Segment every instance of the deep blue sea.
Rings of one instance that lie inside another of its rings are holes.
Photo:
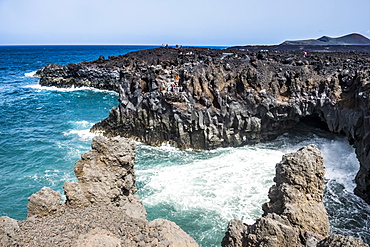
[[[329,215],[332,232],[358,237],[370,244],[370,207],[352,193],[355,186],[354,179],[359,166],[353,148],[348,145],[345,137],[329,133],[302,125],[271,142],[238,148],[227,148],[208,151],[180,150],[168,146],[152,147],[138,143],[136,168],[138,192],[146,207],[149,219],[164,218],[174,221],[204,247],[219,246],[229,220],[235,217],[251,224],[262,214],[261,205],[268,200],[267,194],[275,173],[275,164],[280,161],[283,153],[295,151],[302,146],[312,143],[318,145],[324,156],[327,170],[325,202]],[[154,46],[0,46],[0,216],[7,216],[23,221],[27,215],[27,198],[45,186],[61,192],[64,181],[76,181],[73,171],[74,163],[79,159],[81,154],[89,150],[93,134],[88,131],[92,125],[108,116],[110,108],[118,106],[118,95],[112,92],[89,89],[61,89],[38,86],[38,78],[31,77],[36,70],[48,64],[64,64],[95,60],[102,54],[106,57],[124,54],[131,51],[152,48]]]

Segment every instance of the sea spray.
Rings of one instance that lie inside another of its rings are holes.
[[[36,75],[37,69],[36,71],[32,71],[30,72],[24,73],[24,76],[29,77],[34,77]]]

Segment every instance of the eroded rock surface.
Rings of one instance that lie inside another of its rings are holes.
[[[0,217],[0,246],[123,246],[175,246],[194,247],[198,245],[195,241],[174,223],[163,219],[158,219],[150,222],[146,221],[146,211],[136,192],[134,167],[135,159],[135,143],[125,138],[117,137],[110,139],[103,137],[94,137],[90,151],[82,155],[81,160],[76,162],[75,171],[78,181],[73,183],[65,182],[66,203],[62,203],[60,193],[45,187],[29,198],[28,217],[26,221],[18,221],[5,217]]]
[[[108,205],[113,204],[120,207],[126,207],[126,204],[130,205],[128,209],[137,208],[140,212],[135,213],[140,218],[145,218],[145,210],[142,205],[138,196],[134,195],[136,191],[135,183],[136,179],[134,169],[135,158],[134,143],[122,138],[113,138],[109,141],[105,138],[100,136],[95,138],[90,151],[81,156],[81,160],[77,161],[74,169],[78,182],[72,183],[67,181],[64,185],[67,206],[75,208],[87,207],[93,205]],[[137,205],[134,207],[131,206],[133,204]]]
[[[324,185],[324,179],[325,169],[321,153],[314,144],[298,150],[296,153],[284,155],[281,162],[276,165],[276,175],[274,179],[275,184],[270,189],[268,194],[270,201],[266,203],[262,206],[264,212],[264,216],[274,213],[285,217],[293,226],[297,227],[302,231],[308,231],[318,233],[326,237],[330,232],[327,213],[323,203]]]
[[[59,215],[63,213],[64,209],[64,205],[62,202],[60,192],[56,191],[53,190],[47,187],[45,187],[36,193],[35,193],[28,198],[28,216],[26,217],[38,216],[36,217],[41,217],[51,215]]]
[[[330,229],[326,210],[323,203],[324,181],[324,167],[322,155],[315,145],[310,145],[300,149],[295,153],[284,155],[282,161],[276,165],[276,175],[274,179],[276,184],[271,187],[269,193],[269,197],[270,201],[264,204],[262,208],[264,212],[263,216],[255,221],[257,222],[252,225],[246,225],[242,221],[234,219],[229,222],[228,230],[222,242],[222,247],[250,246],[282,247],[291,246],[337,246],[333,243],[341,243],[341,246],[369,246],[361,240],[338,235],[328,237]],[[349,245],[352,243],[358,243],[358,245]]]
[[[19,226],[17,221],[6,216],[2,216],[1,218],[0,216],[0,246],[16,246],[16,242],[17,236],[19,230]]]
[[[335,234],[334,234],[323,240],[318,243],[317,247],[328,247],[326,246],[335,247],[355,247],[353,246],[360,247],[367,247],[368,245],[363,243],[360,239],[351,237],[352,236],[346,236]]]
[[[354,145],[361,167],[356,179],[357,186],[355,193],[370,203],[370,107],[369,103],[370,91],[370,59],[367,53],[344,52],[316,53],[310,52],[306,55],[302,52],[271,52],[232,50],[217,50],[185,47],[180,49],[162,48],[134,52],[126,55],[77,64],[47,66],[36,73],[41,77],[40,84],[64,87],[79,86],[90,86],[118,91],[120,105],[116,109],[112,109],[109,117],[93,127],[93,131],[101,131],[108,136],[119,135],[134,138],[152,145],[159,145],[164,142],[168,142],[177,147],[184,148],[210,149],[219,147],[238,146],[272,139],[296,125],[300,121],[309,121],[324,124],[330,131],[346,134],[350,143]]]

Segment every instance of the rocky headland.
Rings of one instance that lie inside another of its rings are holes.
[[[8,217],[0,217],[0,246],[75,246],[86,247],[109,246],[113,247],[124,246],[161,246],[166,247],[170,246],[191,247],[199,245],[173,222],[162,219],[157,219],[150,222],[146,220],[146,211],[136,192],[134,165],[135,161],[135,143],[124,138],[118,137],[110,139],[103,137],[94,137],[90,151],[82,155],[81,159],[77,162],[74,170],[78,180],[77,182],[65,182],[64,187],[66,201],[62,202],[60,193],[46,187],[29,197],[28,210],[28,218],[23,221],[17,221]]]
[[[119,106],[111,110],[109,118],[93,126],[92,130],[102,132],[107,136],[125,136],[153,145],[158,145],[167,142],[180,148],[211,149],[220,147],[237,146],[270,140],[287,131],[301,121],[319,126],[333,132],[344,134],[355,148],[360,164],[360,169],[356,177],[357,186],[354,192],[370,204],[370,107],[368,103],[370,95],[370,59],[367,53],[349,52],[285,52],[251,51],[237,49],[215,50],[203,48],[174,48],[164,47],[155,49],[133,52],[122,56],[106,58],[101,57],[95,61],[76,64],[46,66],[37,72],[41,85],[68,87],[90,86],[119,92]]]

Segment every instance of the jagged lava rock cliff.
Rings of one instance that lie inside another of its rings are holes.
[[[125,138],[117,137],[110,139],[103,137],[94,137],[92,144],[92,150],[82,155],[81,160],[76,163],[75,170],[78,182],[66,182],[64,186],[66,202],[62,203],[60,193],[49,188],[45,187],[38,192],[30,196],[28,206],[28,218],[24,221],[17,221],[5,216],[0,218],[0,246],[73,246],[77,247],[94,246],[157,246],[166,247],[170,246],[191,247],[199,246],[196,242],[173,222],[162,219],[158,219],[148,222],[146,218],[146,211],[136,192],[134,167],[135,159],[135,144]]]
[[[325,125],[330,131],[347,135],[350,143],[354,145],[361,167],[356,179],[356,193],[370,203],[370,108],[368,103],[370,94],[370,71],[368,54],[356,53],[317,53],[289,52],[285,53],[232,50],[215,50],[203,48],[160,48],[130,53],[123,56],[72,65],[49,65],[36,72],[41,77],[40,84],[68,87],[73,86],[94,86],[99,88],[118,90],[120,105],[111,110],[109,117],[91,128],[95,131],[101,131],[110,136],[120,135],[133,138],[152,145],[159,145],[166,142],[181,148],[209,149],[230,146],[238,146],[272,139],[290,129],[300,121],[309,121]]]
[[[228,229],[222,243],[222,247],[252,247],[256,246],[275,247],[298,246],[314,247],[339,246],[346,247],[358,246],[356,247],[368,246],[362,240],[347,236],[337,235],[329,236],[330,230],[327,213],[323,203],[324,183],[324,179],[325,169],[321,153],[315,145],[309,145],[300,149],[294,153],[284,155],[282,161],[276,165],[276,175],[274,179],[276,184],[271,187],[268,195],[270,200],[262,206],[264,213],[262,217],[256,220],[256,223],[252,225],[246,225],[242,221],[234,219],[229,222]]]

